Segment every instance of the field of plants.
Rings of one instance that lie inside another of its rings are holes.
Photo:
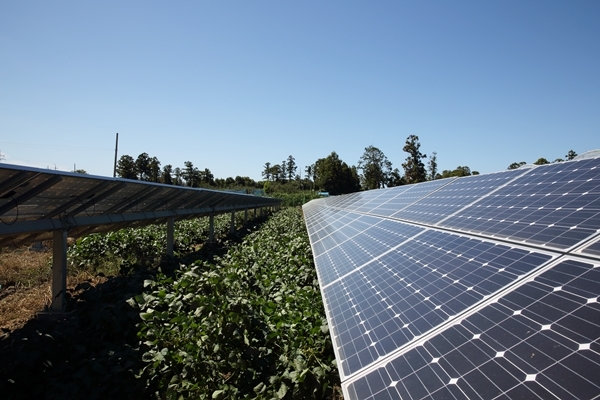
[[[70,291],[69,306],[73,311],[70,318],[53,322],[29,321],[23,328],[3,334],[0,341],[0,392],[3,398],[16,399],[47,398],[129,398],[270,399],[341,398],[338,374],[308,240],[300,210],[289,208],[276,213],[268,219],[255,220],[228,237],[229,215],[218,219],[217,228],[223,239],[206,246],[206,230],[197,225],[205,222],[184,221],[176,225],[176,258],[163,257],[166,240],[164,229],[157,226],[89,236],[76,242],[68,251],[73,267],[102,271],[108,263],[119,270],[102,284],[94,285],[83,282]]]

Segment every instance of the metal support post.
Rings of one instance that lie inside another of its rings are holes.
[[[52,312],[62,312],[66,304],[66,295],[67,245],[67,231],[53,231],[53,260],[52,269],[53,273],[52,288],[52,303],[50,308]]]
[[[236,229],[235,220],[235,211],[232,211],[231,214],[230,230],[230,234],[232,234],[234,233]]]
[[[246,225],[248,221],[248,209],[245,209],[244,212],[244,225]]]
[[[213,243],[214,241],[214,214],[210,214],[209,219],[209,243]]]
[[[173,256],[174,246],[174,218],[170,217],[167,222],[167,245],[166,254],[169,256]]]

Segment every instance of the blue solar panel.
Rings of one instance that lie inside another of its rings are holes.
[[[596,256],[600,257],[600,240],[599,240],[584,248],[582,251],[582,253]]]
[[[451,178],[447,179],[439,180],[424,183],[417,185],[408,185],[397,188],[390,189],[391,192],[397,194],[382,204],[374,204],[369,212],[373,214],[388,217],[407,206],[423,198],[439,188],[452,182],[455,178]]]
[[[566,249],[595,234],[600,226],[600,158],[566,163],[560,163],[532,169],[526,174],[509,183],[491,195],[460,211],[455,215],[441,222],[440,226],[461,230],[561,249]]]
[[[565,260],[527,283],[488,305],[462,321],[435,335],[420,345],[398,355],[349,385],[348,392],[350,399],[421,399],[425,398],[486,399],[496,398],[589,399],[600,397],[600,381],[598,373],[600,366],[600,307],[600,268],[595,264],[572,260]]]
[[[325,286],[341,276],[370,261],[424,230],[424,228],[417,227],[399,222],[379,219],[375,225],[366,228],[361,232],[355,232],[355,236],[360,236],[357,240],[351,238],[335,246],[330,246],[327,251],[318,253],[315,257],[315,262],[321,284]]]
[[[510,170],[497,173],[482,175],[470,176],[455,180],[416,202],[398,211],[391,215],[392,217],[432,225],[438,222],[503,185],[518,176],[523,174],[524,170]]]
[[[350,399],[577,398],[600,398],[600,222],[600,158],[586,159],[478,176],[444,180],[330,198],[305,205],[305,215],[345,396]]]
[[[549,260],[552,256],[437,231],[427,231],[329,286],[321,282],[327,311],[330,318],[334,342],[338,349],[340,368],[345,376],[355,373],[366,366],[456,316],[466,309],[514,281],[519,277]]]

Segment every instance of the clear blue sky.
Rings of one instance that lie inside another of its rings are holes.
[[[600,1],[235,1],[4,1],[0,2],[0,150],[6,163],[72,170],[74,164],[92,174],[112,176],[115,133],[120,132],[119,156],[146,153],[176,167],[189,160],[201,169],[208,168],[219,178],[240,175],[259,180],[264,162],[278,163],[292,154],[301,168],[335,151],[350,165],[357,163],[366,146],[376,145],[398,169],[407,155],[401,150],[408,135],[419,135],[423,153],[437,152],[440,169],[453,169],[461,164],[484,173],[505,169],[511,162],[562,158],[571,148],[579,153],[600,147]]]

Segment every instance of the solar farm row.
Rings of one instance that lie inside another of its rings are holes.
[[[350,399],[594,398],[600,395],[600,268],[600,158],[585,158],[573,161],[462,178],[454,178],[314,200],[303,208],[345,395]]]

